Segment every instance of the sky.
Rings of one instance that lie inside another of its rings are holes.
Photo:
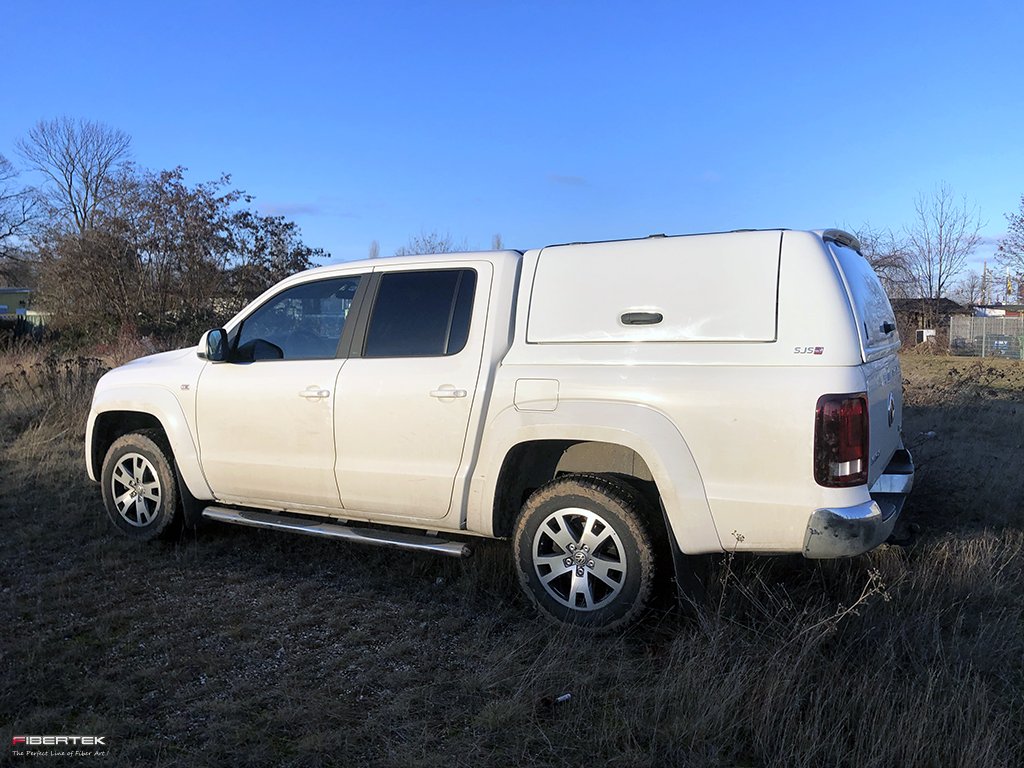
[[[468,247],[486,249],[499,233],[505,246],[524,250],[553,243],[746,228],[902,227],[913,220],[915,197],[945,183],[979,209],[985,243],[975,260],[987,259],[1024,194],[1024,2],[642,2],[257,2],[64,2],[0,0],[0,33],[4,62],[0,85],[0,152],[17,162],[15,143],[37,121],[64,115],[100,121],[131,134],[133,158],[152,170],[184,165],[194,183],[231,173],[233,185],[255,196],[254,206],[298,222],[308,245],[326,248],[334,261],[364,258],[373,240],[387,256],[418,234],[437,231]]]

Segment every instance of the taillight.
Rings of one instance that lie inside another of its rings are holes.
[[[868,476],[869,417],[867,396],[863,393],[855,394],[824,395],[818,399],[816,407],[814,445],[814,476],[818,484],[827,487],[847,487],[866,484]]]

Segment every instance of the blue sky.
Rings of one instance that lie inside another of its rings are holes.
[[[911,220],[914,196],[944,182],[979,206],[988,239],[1005,232],[1004,213],[1017,210],[1024,187],[1024,57],[1020,50],[1024,2],[923,3],[371,2],[61,2],[0,0],[0,32],[6,65],[0,97],[0,152],[15,160],[14,144],[37,120],[63,114],[103,121],[132,135],[134,159],[153,170],[184,164],[195,182],[231,172],[234,184],[254,195],[259,208],[297,220],[308,243],[331,251],[335,260],[364,257],[373,239],[386,256],[419,232],[437,230],[473,247],[487,248],[497,232],[508,246],[522,249],[558,242],[753,227],[901,226]]]

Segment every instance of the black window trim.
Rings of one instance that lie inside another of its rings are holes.
[[[452,327],[460,293],[462,283],[466,270],[460,269],[454,289],[452,300],[450,305],[443,346],[444,352],[441,356],[452,356],[458,353],[449,353],[448,351],[451,337]],[[470,316],[470,326],[472,324]]]
[[[446,352],[440,355],[365,356],[365,350],[368,339],[369,323],[374,313],[381,283],[384,276],[394,274],[453,272],[459,272],[451,304],[445,338],[444,348],[447,350],[460,290],[465,271],[473,272],[475,278],[473,302],[471,306],[475,308],[476,292],[479,286],[479,271],[471,265],[457,266],[452,265],[437,269],[412,267],[407,269],[397,269],[380,272],[373,272],[368,281],[367,293],[360,307],[361,311],[347,358],[364,358],[370,360],[403,359],[425,359],[447,357],[455,357],[464,350],[450,354]],[[470,334],[472,330],[472,311],[470,317]],[[468,348],[468,335],[467,342],[463,349]]]
[[[374,273],[364,273],[359,275],[360,281],[349,310],[351,322],[347,318],[346,320],[336,354],[336,359],[346,359],[352,356],[353,341],[356,337],[356,330],[363,315],[367,298]]]

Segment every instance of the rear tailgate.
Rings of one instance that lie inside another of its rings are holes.
[[[872,486],[885,469],[896,450],[902,447],[901,435],[902,423],[902,380],[898,356],[894,353],[863,365],[869,404],[869,467],[868,486]]]

